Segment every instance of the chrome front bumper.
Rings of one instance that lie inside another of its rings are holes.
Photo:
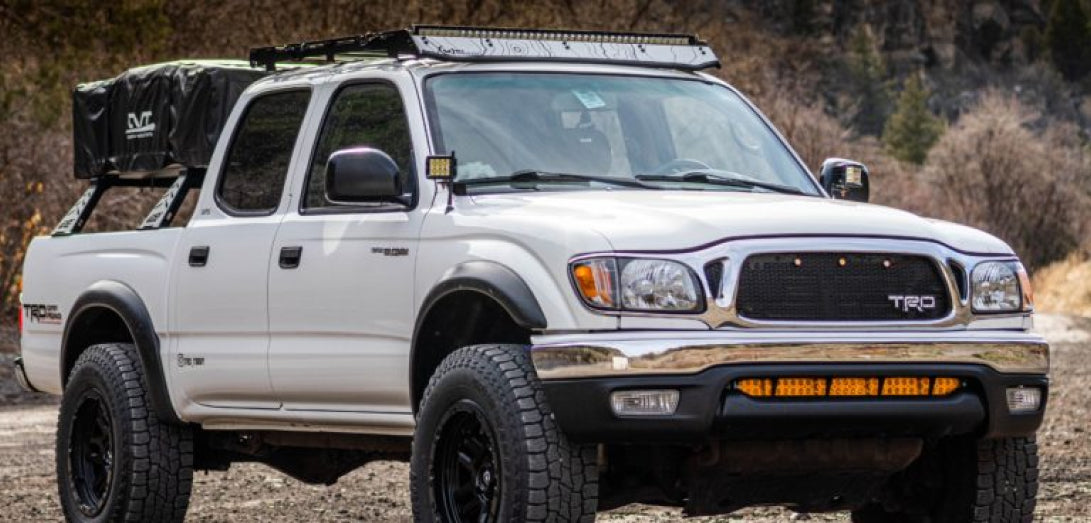
[[[623,332],[534,336],[531,355],[539,377],[544,380],[577,378],[693,374],[716,366],[755,363],[951,363],[983,365],[1003,374],[1047,374],[1049,369],[1049,346],[1040,336],[1022,331],[964,331],[803,332],[677,331]]]

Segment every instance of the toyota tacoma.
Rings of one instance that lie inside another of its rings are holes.
[[[1032,293],[1026,272],[1008,244],[976,229],[869,204],[869,170],[858,162],[832,157],[814,175],[748,98],[704,69],[720,65],[707,43],[686,35],[416,26],[410,29],[252,49],[248,61],[181,61],[129,69],[115,78],[80,85],[73,91],[75,174],[90,185],[51,234],[33,239],[25,260],[18,376],[25,387],[62,395],[55,455],[60,502],[69,521],[181,521],[187,509],[194,470],[223,470],[240,461],[262,462],[305,482],[328,484],[373,459],[409,459],[412,511],[419,521],[592,521],[596,512],[635,502],[681,507],[687,515],[724,514],[748,505],[777,504],[802,512],[851,510],[854,521],[1031,521],[1038,486],[1036,433],[1048,396],[1048,345],[1032,331]],[[85,227],[106,192],[118,190],[157,191],[159,200],[132,231],[97,232]]]

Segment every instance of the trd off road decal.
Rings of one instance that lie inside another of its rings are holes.
[[[33,304],[23,304],[25,320],[31,323],[48,324],[62,324],[62,315],[57,305]]]

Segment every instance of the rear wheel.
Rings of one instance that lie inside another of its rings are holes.
[[[856,523],[898,522],[941,523],[985,522],[1003,523],[1032,522],[1038,486],[1038,461],[1036,440],[1033,436],[1028,438],[983,439],[955,438],[945,441],[922,457],[902,475],[892,479],[887,498],[881,503],[874,503],[852,513],[852,520]]]
[[[79,357],[72,370],[62,400],[57,432],[56,459],[57,479],[62,508],[67,520],[95,522],[112,521],[183,521],[188,506],[192,477],[193,440],[190,428],[159,421],[149,403],[146,384],[135,348],[127,344],[103,344],[90,347]]]
[[[564,521],[594,521],[597,502],[597,471],[595,447],[571,444],[556,425],[524,346],[514,345],[468,346],[449,355],[436,370],[423,397],[414,441],[411,468],[411,494],[415,520],[429,522]]]

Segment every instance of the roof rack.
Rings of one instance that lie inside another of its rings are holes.
[[[622,64],[694,70],[720,66],[719,60],[706,43],[691,35],[671,34],[623,33],[594,31],[542,30],[425,25],[415,25],[408,29],[250,49],[250,63],[274,72],[277,62],[319,60],[331,62],[378,56],[400,57],[405,55],[466,62],[499,61],[553,61]]]

